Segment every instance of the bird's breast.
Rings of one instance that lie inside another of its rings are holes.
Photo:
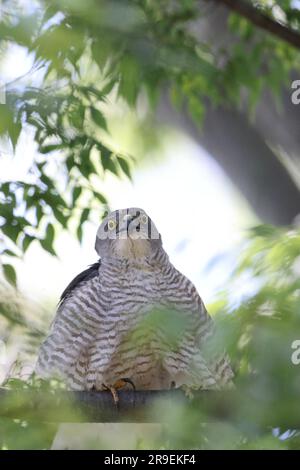
[[[112,273],[108,273],[102,277],[101,288],[101,294],[106,301],[107,305],[107,310],[110,311],[122,313],[124,310],[128,313],[144,308],[146,305],[150,306],[155,305],[159,302],[162,296],[161,293],[161,276],[159,271],[151,270],[142,270],[137,268],[133,269],[121,271],[116,275]]]
[[[118,274],[109,272],[105,273],[101,276],[102,281],[99,291],[100,303],[102,312],[101,319],[102,329],[108,332],[106,345],[115,350],[119,348],[120,344],[128,341],[131,334],[143,321],[149,313],[161,305],[162,297],[160,279],[160,273],[155,271],[142,271],[139,269],[131,269],[118,272]]]

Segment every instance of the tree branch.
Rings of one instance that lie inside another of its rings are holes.
[[[251,424],[264,429],[271,427],[278,427],[300,429],[300,410],[295,410],[291,413],[274,417],[270,409],[266,408],[264,398],[256,403],[255,414],[252,407],[245,407],[245,403],[252,399],[243,389],[215,391],[194,391],[192,399],[186,397],[183,391],[178,389],[153,391],[149,390],[141,391],[123,390],[118,393],[120,406],[116,406],[110,392],[83,391],[41,390],[28,389],[12,390],[0,388],[0,418],[20,419],[33,422],[66,423],[119,423],[123,422],[132,423],[167,423],[174,413],[180,416],[189,416],[197,413],[199,423],[228,422],[244,425],[243,423]],[[280,408],[281,404],[274,400],[273,405],[275,409]]]
[[[255,7],[249,2],[244,0],[205,0],[210,2],[213,1],[216,3],[223,4],[229,9],[237,13],[245,18],[258,27],[274,35],[278,38],[282,40],[299,49],[300,49],[300,34],[279,23],[268,16]]]
[[[166,416],[161,417],[161,409],[165,409],[166,415],[175,407],[197,406],[198,411],[209,413],[210,418],[205,421],[213,421],[227,419],[233,404],[231,395],[225,392],[214,392],[206,391],[196,392],[193,400],[188,399],[182,390],[138,391],[122,391],[118,393],[119,403],[117,408],[110,392],[90,392],[54,391],[50,392],[25,389],[14,391],[0,388],[0,417],[33,421],[58,423],[65,422],[92,422],[96,423],[115,422],[162,422]],[[155,412],[155,405],[160,403],[159,412]]]

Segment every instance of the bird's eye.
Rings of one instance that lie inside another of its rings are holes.
[[[114,220],[109,220],[108,222],[108,226],[109,230],[113,230],[116,226],[116,224]]]
[[[146,215],[142,215],[141,217],[141,221],[143,224],[147,224],[148,220],[148,217]]]

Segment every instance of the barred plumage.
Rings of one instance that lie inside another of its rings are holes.
[[[40,349],[36,370],[37,374],[45,378],[59,375],[65,380],[69,388],[75,390],[103,389],[126,377],[134,383],[137,389],[160,389],[183,386],[204,389],[215,389],[223,387],[230,383],[233,375],[226,354],[211,355],[207,353],[207,346],[214,331],[213,324],[194,285],[173,266],[162,246],[161,239],[153,223],[143,210],[134,208],[114,212],[105,219],[98,230],[96,248],[101,260],[75,278],[63,293],[50,333]],[[172,330],[178,321],[180,330],[174,341]]]

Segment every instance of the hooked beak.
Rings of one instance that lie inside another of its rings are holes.
[[[132,215],[128,214],[124,216],[122,223],[119,223],[116,232],[118,234],[123,232],[127,232],[127,234],[129,233],[129,229],[130,225],[133,221],[134,220],[139,217],[139,213],[138,215]]]

